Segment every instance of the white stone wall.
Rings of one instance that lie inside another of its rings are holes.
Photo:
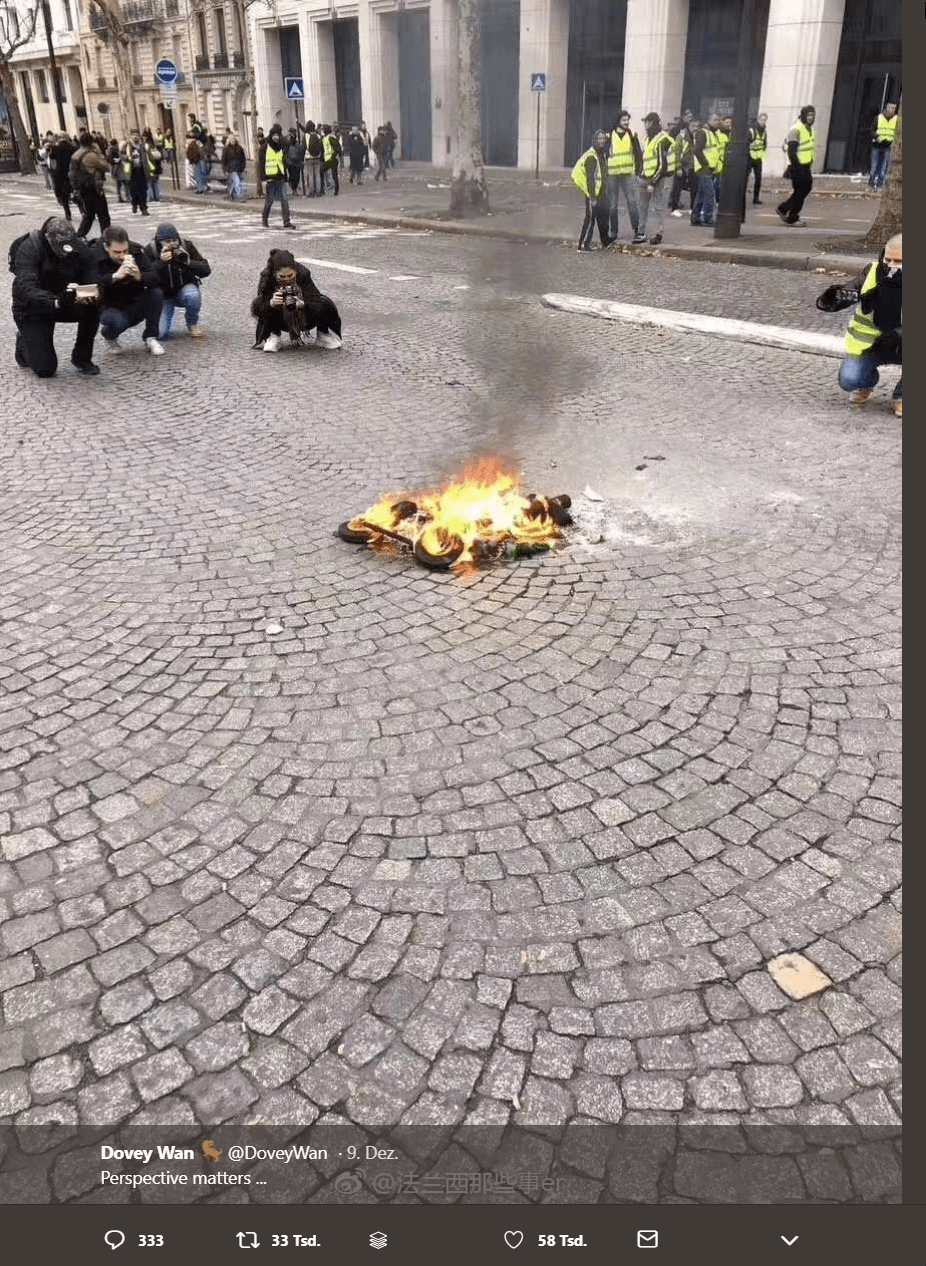
[[[771,0],[759,110],[767,114],[769,146],[764,165],[769,174],[780,175],[788,160],[780,146],[804,105],[816,106],[817,151],[814,170],[823,170],[846,0]]]
[[[690,0],[628,0],[623,74],[622,107],[630,112],[633,130],[642,137],[644,132],[643,118],[652,111],[657,111],[664,125],[681,113]]]
[[[539,106],[539,164],[541,170],[562,167],[564,146],[569,26],[569,0],[520,0],[520,42],[518,74],[519,91],[518,146],[518,168],[531,170],[535,167],[537,148],[537,114]],[[546,73],[546,90],[541,93],[531,92],[531,76],[537,72]]]

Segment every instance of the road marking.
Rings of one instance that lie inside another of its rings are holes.
[[[542,305],[588,316],[684,331],[689,331],[782,349],[807,352],[812,354],[842,358],[845,354],[843,337],[725,318],[638,305],[591,299],[576,295],[546,294],[541,297]]]
[[[389,280],[399,282],[417,280],[420,278],[414,275],[397,275],[389,277]]]
[[[304,257],[300,258],[298,262],[305,264],[310,264],[317,267],[324,267],[346,272],[360,274],[375,274],[379,272],[378,269],[340,263],[328,260]]]

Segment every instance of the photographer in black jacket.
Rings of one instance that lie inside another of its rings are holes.
[[[17,330],[15,356],[18,365],[31,368],[38,377],[47,378],[55,375],[58,363],[53,343],[55,327],[58,322],[77,323],[77,334],[71,360],[81,374],[98,375],[99,369],[92,361],[93,344],[99,323],[98,293],[78,293],[77,286],[90,287],[95,280],[95,268],[89,247],[75,235],[72,224],[61,216],[47,219],[40,229],[29,233],[13,251],[11,261],[14,277],[12,289],[12,311]]]
[[[181,238],[175,226],[169,222],[157,225],[155,239],[145,248],[145,253],[154,270],[155,282],[163,296],[159,335],[162,341],[169,338],[176,307],[184,309],[188,334],[195,339],[205,338],[205,331],[200,324],[200,312],[202,300],[200,281],[211,274],[211,267],[190,240]]]
[[[159,356],[165,353],[157,338],[163,297],[157,285],[154,267],[140,245],[130,241],[124,228],[114,225],[107,228],[100,239],[93,244],[91,252],[96,269],[95,279],[100,286],[101,330],[106,350],[111,353],[121,353],[126,349],[119,342],[120,334],[144,321],[143,342],[149,354]]]
[[[262,343],[264,352],[276,352],[280,349],[282,333],[288,333],[292,344],[316,345],[331,351],[341,347],[341,320],[334,303],[319,292],[312,279],[309,269],[297,263],[290,252],[278,249],[271,252],[267,265],[260,276],[257,295],[251,304],[251,313],[258,321],[254,347]]]

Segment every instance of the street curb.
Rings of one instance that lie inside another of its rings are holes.
[[[845,355],[843,337],[733,319],[588,298],[581,296],[550,293],[540,297],[543,306],[596,318],[655,326],[673,330],[697,333],[770,347],[842,359]]]

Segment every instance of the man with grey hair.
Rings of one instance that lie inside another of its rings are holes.
[[[817,307],[823,311],[834,312],[858,304],[845,336],[846,355],[839,369],[838,382],[844,391],[851,392],[850,403],[860,407],[868,403],[879,380],[879,367],[886,364],[902,364],[902,234],[896,234],[888,240],[877,261],[862,271],[849,287],[830,286],[817,300]],[[898,379],[892,398],[893,413],[902,418],[902,379]]]

